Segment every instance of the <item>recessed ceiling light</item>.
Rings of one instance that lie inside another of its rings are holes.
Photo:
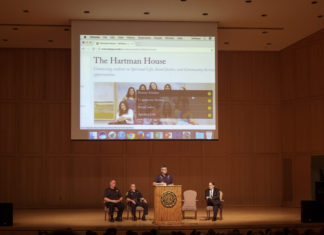
[[[317,1],[312,1],[311,4],[317,4],[319,2]]]
[[[70,29],[68,28],[64,28],[64,31],[70,31]]]
[[[12,29],[16,31],[20,28],[17,27],[12,28]]]
[[[3,42],[8,42],[8,39],[3,39]]]
[[[29,10],[25,9],[24,11],[23,9],[23,13],[29,13]]]
[[[52,40],[48,40],[49,43],[52,43],[54,41]]]
[[[201,14],[204,16],[207,16],[208,14],[209,13],[205,12]]]
[[[146,12],[148,11],[144,12],[145,15],[149,15],[150,13],[151,12]]]
[[[91,12],[88,10],[83,11],[84,14],[89,14]]]
[[[230,43],[227,41],[223,43],[226,45],[228,45]]]
[[[273,44],[269,42],[265,44],[269,46]]]
[[[318,15],[317,17],[319,18],[323,18],[323,15]]]
[[[253,1],[251,0],[246,0],[245,2],[247,3],[251,3]]]
[[[268,32],[267,31],[263,31],[262,34],[267,34]]]
[[[267,17],[267,14],[262,14],[261,16],[263,17]]]
[[[182,2],[188,1],[186,0],[179,0]]]

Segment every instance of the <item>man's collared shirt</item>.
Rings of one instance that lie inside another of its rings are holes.
[[[135,201],[137,203],[139,203],[141,198],[143,198],[142,193],[137,190],[134,191],[130,190],[126,193],[126,198],[128,198]]]
[[[110,187],[105,189],[104,197],[106,197],[111,200],[117,200],[121,198],[122,196],[122,195],[118,188],[114,187],[116,188],[112,189]]]
[[[158,183],[166,183],[168,185],[173,184],[173,179],[171,175],[169,174],[164,175],[160,174],[155,178],[155,182]]]
[[[213,193],[214,189],[210,189],[210,197],[212,198],[213,197]]]

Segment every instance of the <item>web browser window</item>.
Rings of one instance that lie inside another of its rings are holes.
[[[130,140],[136,139],[217,139],[216,133],[217,125],[216,56],[216,38],[212,36],[124,35],[109,35],[79,34],[79,71],[80,77],[79,100],[79,129],[82,133],[82,139]]]

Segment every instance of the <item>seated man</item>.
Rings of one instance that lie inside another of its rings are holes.
[[[123,199],[121,193],[116,186],[116,180],[111,180],[110,183],[109,188],[106,188],[105,191],[104,196],[104,200],[105,204],[109,210],[110,218],[111,216],[110,222],[114,222],[113,214],[116,206],[117,209],[118,207],[118,212],[117,216],[116,221],[122,221],[122,216],[124,208],[124,205],[121,203]]]
[[[209,188],[205,190],[205,197],[207,202],[207,206],[213,206],[213,211],[214,215],[213,216],[212,221],[216,221],[217,220],[217,216],[218,210],[221,206],[220,196],[220,192],[219,189],[215,188],[215,184],[212,182],[209,183]]]
[[[142,220],[145,221],[146,219],[145,217],[148,213],[148,207],[147,202],[143,197],[141,193],[136,189],[136,185],[135,184],[131,184],[130,189],[126,194],[126,199],[130,206],[132,210],[133,220],[135,221],[137,220],[136,213],[136,207],[140,206],[143,207],[144,211],[143,213]]]

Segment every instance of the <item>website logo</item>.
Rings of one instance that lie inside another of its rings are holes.
[[[213,132],[211,131],[207,131],[206,134],[206,139],[212,139],[213,135]]]
[[[106,132],[100,132],[99,135],[99,139],[106,139],[107,137]]]
[[[89,132],[89,139],[97,139],[97,132]]]
[[[204,132],[196,132],[196,139],[204,139],[205,137],[204,136]]]
[[[125,139],[126,137],[126,133],[123,131],[119,131],[118,134],[118,139]]]
[[[154,134],[154,138],[157,139],[162,139],[163,137],[163,132],[155,132]]]
[[[172,133],[173,132],[164,132],[164,139],[172,139],[172,135],[173,137]]]
[[[182,134],[183,139],[192,139],[191,134],[191,132],[189,131],[183,131]]]
[[[108,134],[108,138],[111,139],[116,139],[117,135],[118,134],[114,131],[110,131]]]
[[[138,131],[137,134],[137,138],[140,139],[144,139],[145,137],[145,133],[142,131]]]
[[[173,132],[173,138],[176,139],[181,139],[182,137],[182,133],[180,132]]]
[[[135,132],[128,132],[127,135],[127,139],[135,139],[136,135]]]
[[[154,136],[153,132],[145,132],[145,139],[153,139],[154,137]]]

